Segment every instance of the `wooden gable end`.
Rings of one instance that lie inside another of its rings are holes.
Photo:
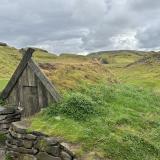
[[[58,101],[60,96],[53,85],[41,71],[37,65],[36,65],[32,59],[28,59],[28,61],[25,66],[23,70],[16,70],[9,83],[2,93],[1,97],[5,99],[7,103],[11,105],[15,105],[21,107],[22,109],[23,116],[27,117],[32,115],[40,111],[41,109],[42,108],[47,106],[51,103],[57,102]],[[22,61],[23,61],[25,57],[24,56]],[[23,66],[21,62],[20,65],[22,65]],[[19,67],[17,68],[21,68],[23,67]],[[19,73],[19,75],[16,74]],[[13,82],[14,79],[14,84]]]

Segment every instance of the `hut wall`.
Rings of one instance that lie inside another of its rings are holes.
[[[54,99],[42,83],[34,73],[30,67],[28,65],[23,72],[21,76],[16,84],[13,88],[8,98],[7,97],[7,102],[12,105],[16,105],[21,107],[23,110],[23,116],[27,117],[39,112],[42,107],[45,107],[51,103],[54,102]]]

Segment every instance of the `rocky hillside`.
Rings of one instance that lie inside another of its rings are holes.
[[[146,55],[142,58],[136,61],[135,62],[128,65],[127,66],[127,67],[136,65],[140,64],[139,65],[145,64],[147,65],[151,64],[149,65],[154,64],[155,64],[159,63],[160,65],[160,52],[151,52],[150,54]]]

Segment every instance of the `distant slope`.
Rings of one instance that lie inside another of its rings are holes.
[[[110,51],[105,51],[93,52],[89,54],[90,56],[97,55],[110,54],[122,54],[126,53],[129,54],[127,53],[131,54],[129,53],[134,54],[140,55],[145,54],[147,53],[144,51],[128,50],[112,50]]]
[[[104,66],[98,63],[94,63],[90,57],[78,55],[64,54],[57,56],[55,55],[39,49],[36,49],[36,52],[32,55],[35,60],[46,74],[51,81],[53,81],[58,88],[63,90],[66,89],[71,89],[76,87],[82,83],[96,83],[100,81],[111,82],[115,82],[117,81],[111,71]],[[0,90],[2,90],[11,76],[15,70],[22,57],[20,53],[19,53],[17,49],[7,46],[0,46]]]
[[[150,54],[150,52],[139,51],[125,50],[117,50],[113,51],[105,51],[92,53],[87,56],[94,58],[96,58],[94,57],[100,58],[106,61],[108,61],[109,64],[115,65],[119,64],[120,65],[124,65],[132,63],[140,59],[146,55]]]
[[[135,51],[122,50],[120,51],[107,51],[92,53],[86,56],[69,54],[63,54],[59,56],[52,54],[40,49],[36,49],[36,51],[33,56],[36,62],[39,64],[41,68],[49,78],[60,90],[71,89],[75,88],[82,83],[96,83],[102,81],[109,82],[119,82],[137,85],[144,87],[148,87],[160,91],[160,53],[151,52]],[[2,90],[11,76],[18,64],[21,59],[21,55],[18,50],[12,47],[6,46],[0,46],[0,90]]]
[[[136,61],[135,62],[128,65],[126,66],[128,67],[132,66],[140,64],[139,65],[145,64],[148,65],[160,63],[160,52],[154,52],[152,53],[151,53]]]
[[[116,66],[110,65],[109,67],[115,75],[121,82],[135,85],[139,85],[137,86],[153,89],[158,92],[160,92],[160,53],[150,52],[147,53],[149,54],[146,54],[140,58],[130,63],[126,63],[123,65],[114,65]]]

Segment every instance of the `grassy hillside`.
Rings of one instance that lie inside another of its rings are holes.
[[[20,61],[22,57],[21,55],[18,51],[18,50],[12,47],[6,46],[0,46],[0,91],[4,88],[11,76],[15,70]],[[43,60],[41,61],[45,60],[43,61],[49,61],[50,59],[54,58],[54,55],[53,55],[46,53],[44,55],[44,52],[37,50],[35,54],[35,59],[38,61]]]
[[[70,143],[75,152],[85,160],[93,159],[128,160],[160,160],[160,123],[159,125],[160,117],[160,95],[157,95],[147,90],[140,89],[132,86],[120,85],[119,84],[110,86],[100,84],[102,85],[84,86],[77,91],[67,92],[63,97],[63,99],[59,104],[51,106],[41,113],[32,119],[31,129],[44,132],[53,136],[61,137]]]
[[[110,70],[108,70],[105,66],[95,63],[94,62],[91,58],[85,56],[64,54],[59,56],[57,56],[37,49],[35,53],[33,55],[33,59],[38,63],[41,68],[51,81],[55,83],[55,85],[59,88],[60,92],[61,90],[72,89],[76,87],[81,83],[97,83],[100,81],[112,82],[116,82],[117,80],[116,79]],[[0,90],[2,90],[10,78],[16,68],[22,57],[18,50],[10,47],[0,47]]]
[[[122,83],[135,85],[146,88],[153,89],[157,92],[159,92],[160,90],[160,77],[159,73],[160,59],[160,53],[158,52],[152,52],[132,51],[112,51],[104,52],[106,51],[102,52],[94,53],[88,56],[92,57],[96,57],[100,59],[104,59],[108,61],[107,68],[112,71],[117,79]]]
[[[134,51],[123,50],[119,51],[107,51],[92,53],[87,56],[90,57],[94,57],[101,58],[107,60],[109,65],[115,66],[119,65],[121,66],[132,63],[140,59],[146,55],[148,55],[148,52]]]
[[[35,116],[30,120],[32,129],[44,132],[49,135],[56,136],[69,142],[71,146],[80,157],[85,160],[101,159],[104,160],[160,160],[160,123],[159,125],[160,117],[159,118],[160,110],[160,72],[159,54],[151,52],[125,51],[118,51],[93,53],[87,56],[82,56],[67,54],[57,56],[38,49],[37,50],[33,57],[47,77],[57,86],[63,98],[60,103],[50,106],[45,110]],[[9,47],[0,47],[0,90],[2,90],[13,73],[21,58],[21,56],[17,49]]]
[[[148,55],[146,55],[135,61],[131,63],[123,65],[124,66],[120,65],[113,66],[111,65],[109,66],[110,70],[112,70],[117,78],[122,82],[124,83],[136,85],[141,87],[148,88],[155,90],[156,92],[160,92],[160,73],[159,75],[160,69],[160,53],[151,53]]]

